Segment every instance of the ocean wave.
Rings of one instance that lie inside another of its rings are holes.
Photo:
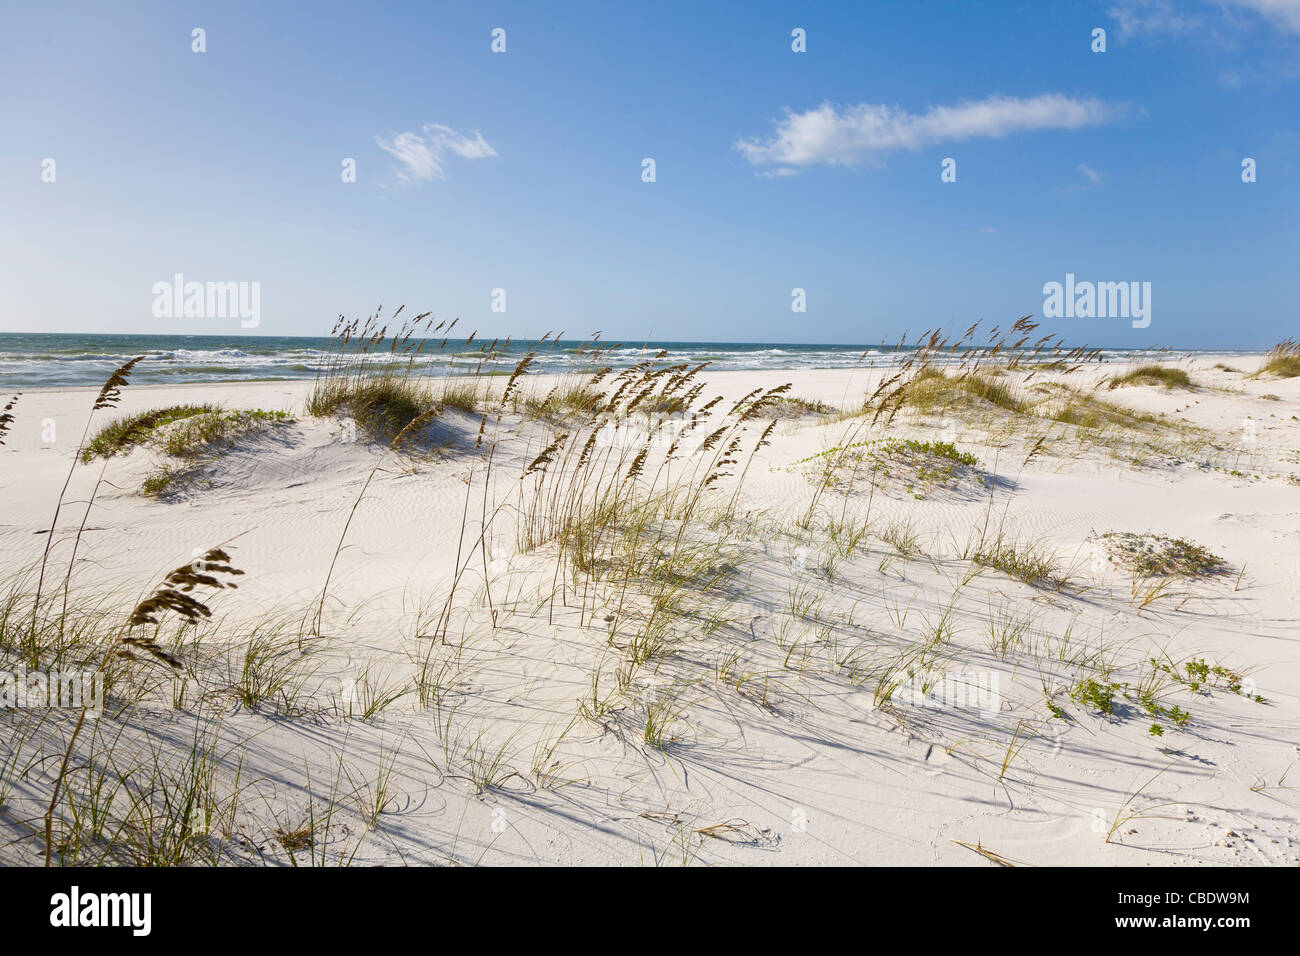
[[[189,380],[205,382],[311,378],[335,361],[334,344],[324,338],[264,338],[242,341],[234,337],[207,342],[196,336],[85,336],[0,334],[0,389],[101,385],[111,371],[134,356],[144,355],[131,380],[140,384]],[[879,368],[898,364],[914,353],[914,347],[800,345],[777,343],[731,344],[722,342],[619,344],[564,341],[544,345],[535,356],[533,372],[554,374],[605,366],[621,370],[667,351],[662,364],[705,364],[716,370],[791,370],[809,368]],[[428,350],[417,358],[414,366],[424,374],[464,374],[478,369],[487,374],[513,369],[532,344],[514,340],[507,349],[502,341],[494,352],[484,352],[460,342],[447,351]],[[1154,351],[1107,349],[1101,353],[1108,360],[1140,358]],[[408,361],[408,357],[384,353],[369,355],[374,368]],[[1169,359],[1230,350],[1180,350],[1158,353]],[[937,361],[960,362],[962,354],[938,356]],[[601,349],[598,360],[592,360],[595,348]]]
[[[249,358],[247,352],[237,349],[198,350],[182,349],[177,349],[170,352],[159,353],[165,357],[188,361],[200,361],[215,358],[227,359],[234,358]]]

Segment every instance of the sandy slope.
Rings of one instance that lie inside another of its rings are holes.
[[[359,806],[387,774],[393,797],[370,832],[348,809],[320,845],[361,862],[632,863],[697,861],[757,864],[880,863],[990,865],[960,840],[1030,864],[1296,864],[1300,854],[1295,763],[1300,732],[1300,486],[1300,380],[1252,380],[1213,368],[1213,357],[1186,365],[1202,388],[1192,394],[1138,386],[1103,396],[1216,434],[1217,452],[1134,463],[1063,439],[1024,468],[1025,447],[1047,429],[992,435],[981,421],[897,421],[892,434],[951,438],[1002,479],[994,493],[940,491],[921,500],[896,490],[870,500],[875,528],[912,528],[923,553],[907,557],[877,537],[827,572],[828,547],[797,543],[788,533],[813,487],[797,462],[841,442],[854,421],[783,421],[747,476],[742,507],[750,522],[729,547],[733,568],[715,630],[687,620],[682,644],[655,668],[644,671],[610,715],[580,720],[574,702],[591,694],[592,672],[616,663],[603,618],[545,604],[552,572],[545,553],[518,554],[503,530],[486,571],[499,626],[491,626],[481,566],[466,594],[472,605],[445,647],[424,637],[446,592],[462,518],[476,417],[449,415],[444,450],[414,468],[386,466],[359,507],[331,587],[327,628],[300,662],[314,713],[293,720],[230,703],[215,733],[244,758],[240,856],[286,858],[269,834],[276,825],[298,822],[327,789]],[[112,461],[81,547],[74,589],[125,589],[124,606],[194,552],[231,539],[244,580],[212,603],[234,623],[282,608],[302,613],[318,592],[349,511],[381,449],[349,440],[341,424],[301,415],[307,387],[297,383],[127,388],[123,413],[192,400],[289,411],[300,417],[212,462],[186,491],[160,502],[137,491],[156,458],[146,450]],[[0,567],[13,572],[38,562],[54,501],[85,421],[91,390],[31,390],[20,399],[15,426],[0,454]],[[1080,648],[1100,652],[1112,681],[1137,681],[1149,657],[1201,658],[1245,672],[1264,704],[1225,690],[1168,689],[1191,721],[1153,738],[1150,716],[1121,699],[1110,718],[1070,698]],[[1176,595],[1137,613],[1128,574],[1105,560],[1095,535],[1112,530],[1187,536],[1227,559],[1230,574],[1176,586]],[[852,680],[855,649],[878,655],[923,643],[936,628],[950,629],[936,671],[999,689],[995,709],[873,699],[873,685]],[[1072,573],[1068,588],[1031,587],[988,568],[971,579],[962,548],[990,519],[1018,538],[1048,545]],[[408,695],[369,721],[340,716],[338,700],[361,674],[396,688],[430,649],[449,675],[442,709],[419,708]],[[793,394],[847,408],[861,401],[879,372],[712,373],[707,394],[740,395],[791,380]],[[195,733],[193,709],[134,715],[129,732],[182,743]],[[502,473],[516,474],[538,442],[536,427],[512,421],[523,433],[503,446]],[[989,649],[989,626],[1023,619],[1022,652],[1003,657]],[[652,748],[640,735],[648,711],[668,699],[669,745]],[[468,769],[500,753],[496,785],[479,794]],[[99,465],[78,467],[68,500],[85,501]],[[37,801],[50,782],[39,775],[19,783],[15,799]],[[0,850],[1,859],[33,858],[31,841]],[[1115,372],[1109,365],[1072,376],[1076,387]],[[790,613],[803,594],[821,602],[812,616]],[[69,506],[59,529],[76,529],[84,506]],[[830,503],[864,515],[865,494]],[[1052,719],[1043,696],[1050,693],[1069,719]],[[1104,840],[1117,814],[1140,813]],[[223,680],[213,674],[202,690],[220,698]],[[21,833],[18,811],[0,825]],[[1224,359],[1249,371],[1257,359]]]

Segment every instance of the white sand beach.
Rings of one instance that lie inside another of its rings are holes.
[[[74,539],[85,517],[67,590],[76,615],[118,628],[171,569],[224,546],[239,588],[195,588],[213,617],[193,628],[167,616],[157,638],[182,669],[139,652],[77,743],[56,816],[60,853],[73,862],[124,862],[175,850],[176,862],[430,864],[769,864],[1296,865],[1300,860],[1300,378],[1250,377],[1264,357],[1235,355],[1179,361],[1193,386],[1108,385],[1124,366],[1097,363],[1066,374],[1009,370],[990,378],[1024,400],[1017,410],[977,398],[939,407],[906,406],[874,423],[862,407],[887,369],[700,372],[699,405],[720,394],[718,409],[786,382],[708,486],[689,472],[712,451],[668,450],[682,418],[653,440],[631,426],[591,439],[619,478],[611,497],[629,504],[681,482],[700,498],[687,521],[669,506],[637,531],[615,507],[586,526],[610,537],[562,561],[544,516],[584,511],[554,480],[590,434],[565,411],[494,405],[506,379],[483,379],[490,398],[471,411],[446,407],[415,441],[393,451],[342,415],[308,415],[309,381],[128,387],[91,425],[186,403],[288,414],[185,458],[169,455],[157,438],[75,467],[50,551],[41,616],[57,616]],[[25,389],[0,452],[0,566],[12,577],[4,667],[95,667],[94,642],[45,636],[24,650],[16,611],[36,581],[52,514],[97,390]],[[42,819],[76,712],[22,708],[3,713],[0,861],[39,863],[44,853]],[[206,814],[181,834],[164,799],[199,767]],[[1173,553],[1163,572],[1131,562],[1178,540],[1205,550]],[[524,375],[518,394],[541,400],[560,379]],[[141,493],[148,476],[172,469],[162,494]],[[536,459],[560,435],[570,435],[549,464]],[[318,634],[312,622],[336,550]],[[115,824],[87,824],[91,806]]]

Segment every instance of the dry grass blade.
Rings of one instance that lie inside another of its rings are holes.
[[[694,833],[700,837],[714,839],[724,842],[738,845],[757,844],[764,840],[765,834],[760,828],[743,819],[733,818],[720,823],[694,829]]]
[[[104,383],[91,410],[63,486],[58,497],[54,514],[45,543],[36,590],[33,602],[31,627],[33,636],[36,632],[45,573],[63,502],[77,464],[81,460],[95,410],[115,407],[120,397],[121,388],[128,384],[130,375],[136,364],[142,360],[144,356],[136,356],[116,369]]]
[[[1016,863],[992,851],[985,848],[978,842],[973,845],[967,842],[959,840],[952,840],[955,844],[971,850],[1000,866],[1007,867],[1016,867]]]

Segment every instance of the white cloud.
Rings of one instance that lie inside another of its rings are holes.
[[[1228,0],[1234,7],[1243,7],[1254,11],[1278,27],[1291,33],[1300,34],[1300,0]]]
[[[1092,186],[1100,186],[1102,179],[1101,174],[1084,164],[1079,164],[1077,168],[1089,181]]]
[[[1178,34],[1199,29],[1202,25],[1199,16],[1187,13],[1185,1],[1181,11],[1168,0],[1121,0],[1106,11],[1117,21],[1122,36],[1127,37],[1149,34],[1166,33]]]
[[[449,152],[465,159],[478,159],[498,155],[476,129],[470,137],[441,124],[425,124],[420,132],[402,132],[387,140],[376,136],[376,144],[396,158],[400,164],[397,174],[398,181],[403,184],[434,179],[445,180],[444,155]]]
[[[1116,20],[1122,37],[1162,34],[1180,35],[1199,32],[1218,37],[1221,30],[1239,29],[1252,25],[1249,18],[1233,18],[1230,13],[1246,11],[1257,15],[1283,31],[1300,35],[1300,0],[1210,0],[1196,7],[1183,0],[1119,0],[1106,11]]]
[[[1063,192],[1070,193],[1100,187],[1103,182],[1103,173],[1093,169],[1085,164],[1076,165],[1076,169],[1087,182],[1076,182],[1068,184],[1061,188]]]
[[[801,113],[788,112],[771,139],[741,139],[734,144],[751,164],[792,170],[817,164],[853,166],[873,159],[886,151],[975,138],[1001,138],[1016,132],[1049,129],[1073,129],[1105,123],[1114,111],[1095,99],[1076,99],[1057,93],[1027,98],[991,96],[981,101],[934,107],[922,114],[914,114],[900,108],[868,103],[840,109],[828,103]]]

